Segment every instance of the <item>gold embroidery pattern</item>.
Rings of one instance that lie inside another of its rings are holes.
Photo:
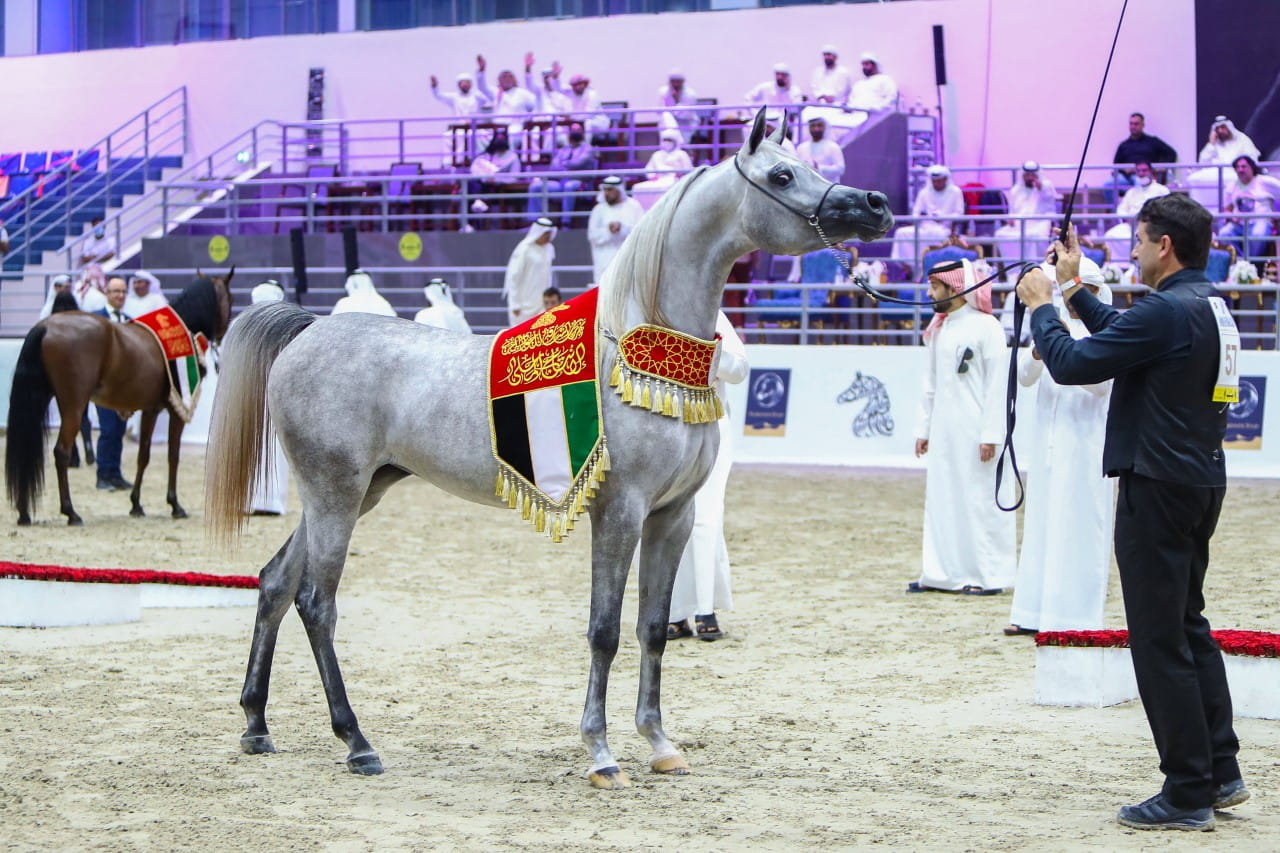
[[[609,382],[624,403],[692,424],[713,423],[723,416],[724,409],[713,387],[708,383],[718,345],[718,341],[705,341],[655,326],[640,325],[621,337]]]
[[[694,387],[708,387],[709,374],[716,347],[715,341],[707,342],[672,331],[651,326],[639,326],[624,336],[620,342],[620,348],[627,363],[635,370]]]
[[[553,346],[581,338],[585,330],[586,319],[580,318],[558,326],[538,328],[536,321],[532,330],[504,340],[500,350],[502,355],[509,355],[540,347]],[[554,315],[549,313],[542,316],[551,318],[554,323]]]
[[[505,381],[512,387],[550,380],[564,376],[572,376],[582,373],[587,364],[585,344],[579,343],[573,346],[564,346],[539,352],[516,355],[508,363]]]

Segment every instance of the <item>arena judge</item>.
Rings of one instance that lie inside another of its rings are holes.
[[[1238,741],[1233,729],[1231,700],[1221,654],[1204,616],[1202,587],[1213,534],[1225,494],[1224,436],[1228,402],[1239,382],[1234,367],[1240,339],[1228,312],[1204,275],[1211,239],[1212,215],[1182,194],[1148,200],[1137,216],[1137,238],[1131,256],[1150,292],[1123,315],[1079,285],[1080,250],[1073,231],[1056,244],[1056,276],[1063,295],[1093,334],[1075,341],[1052,307],[1052,281],[1040,270],[1032,270],[1016,288],[1028,308],[1036,346],[1054,380],[1067,386],[1114,379],[1103,457],[1104,474],[1119,478],[1114,537],[1137,684],[1166,778],[1161,793],[1139,804],[1119,809],[1118,822],[1139,829],[1213,829],[1215,810],[1237,805],[1249,798],[1237,761]]]

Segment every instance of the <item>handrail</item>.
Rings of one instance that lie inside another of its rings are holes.
[[[11,229],[11,244],[19,247],[24,264],[32,264],[36,241],[62,229],[64,242],[72,239],[73,214],[86,209],[101,193],[109,200],[113,181],[116,177],[114,163],[127,160],[138,160],[126,168],[129,175],[141,169],[144,178],[154,158],[172,153],[185,154],[188,146],[187,121],[187,91],[185,85],[176,88],[131,117],[86,148],[75,150],[72,156],[56,168],[43,173],[40,180],[13,198],[3,201],[3,209],[21,210],[21,226]],[[61,215],[37,230],[31,211],[50,185],[60,189],[65,197]],[[75,179],[78,174],[90,174],[79,165],[86,153],[99,151],[93,174],[102,163],[107,185],[89,190],[86,184]],[[180,123],[162,124],[180,109]],[[141,144],[127,147],[140,136]],[[176,125],[176,139],[170,139]]]

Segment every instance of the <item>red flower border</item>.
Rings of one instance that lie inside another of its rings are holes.
[[[1243,656],[1280,658],[1280,634],[1266,632],[1234,630],[1221,630],[1211,632],[1223,653]],[[1129,642],[1127,629],[1112,630],[1039,632],[1035,639],[1038,646],[1117,648],[1128,648]]]
[[[146,570],[86,568],[18,563],[0,561],[0,578],[8,578],[29,580],[130,584],[149,583],[194,586],[255,589],[259,587],[258,577],[239,575],[218,575],[195,572],[178,572]]]

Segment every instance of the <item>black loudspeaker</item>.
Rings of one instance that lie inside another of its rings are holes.
[[[932,25],[936,85],[941,86],[947,83],[944,41],[942,25]]]
[[[342,228],[344,263],[347,277],[351,275],[359,268],[358,253],[358,248],[356,238],[356,231],[354,227],[349,226]]]
[[[299,227],[290,229],[290,240],[294,278],[295,292],[299,297],[308,290],[303,229]]]

